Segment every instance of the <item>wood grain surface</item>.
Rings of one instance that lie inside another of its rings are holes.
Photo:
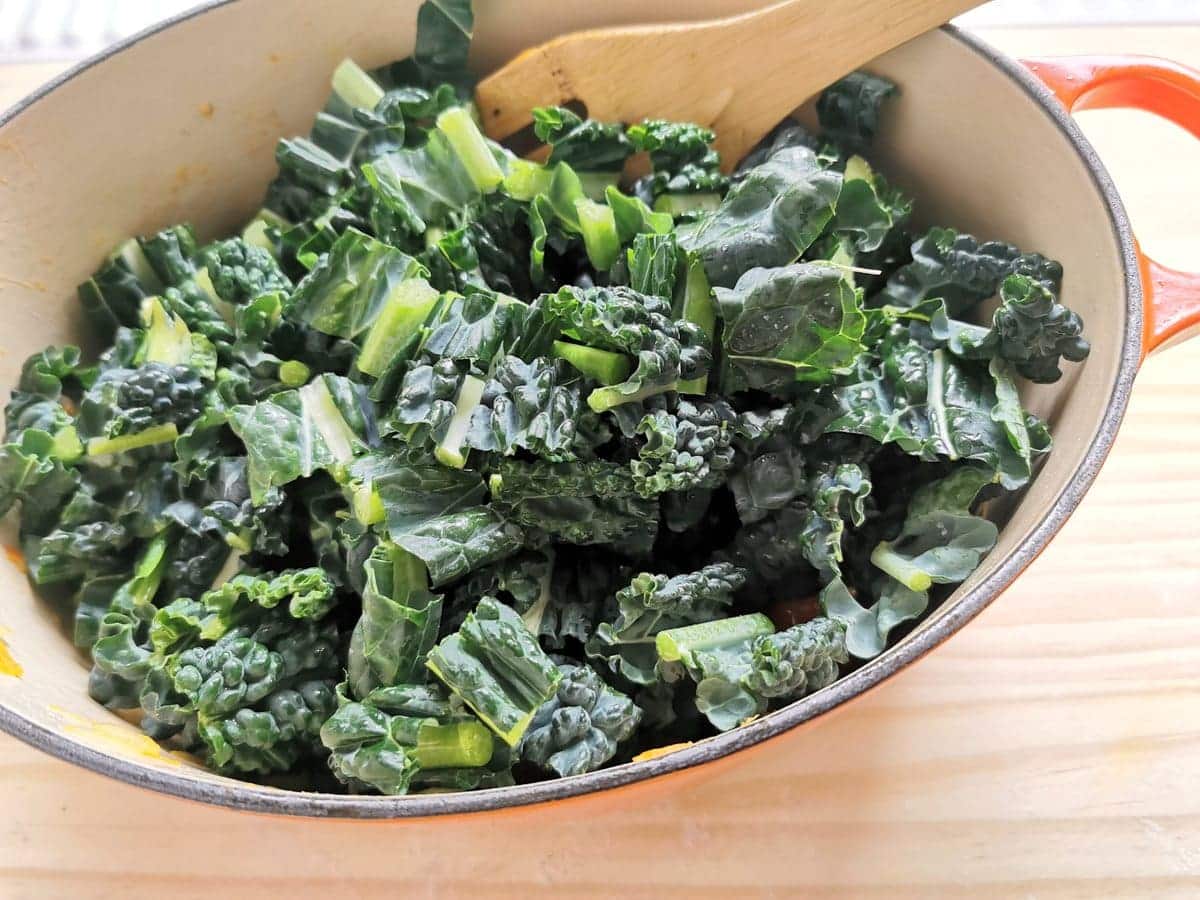
[[[1141,373],[1123,431],[1099,481],[1051,548],[993,606],[938,651],[858,702],[788,737],[685,779],[589,803],[424,823],[338,823],[261,818],[169,799],[77,769],[0,735],[0,897],[445,896],[750,896],[887,898],[1194,898],[1200,893],[1200,339],[1149,360]],[[1121,188],[1144,245],[1179,268],[1200,265],[1200,147],[1180,131],[1137,114],[1092,113],[1082,120]],[[993,30],[983,36],[1014,54],[1130,51],[1163,54],[1200,67],[1200,29]],[[10,102],[53,72],[0,69],[0,105]]]

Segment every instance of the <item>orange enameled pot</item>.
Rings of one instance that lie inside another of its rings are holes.
[[[16,563],[0,562],[0,727],[55,755],[108,775],[171,794],[248,810],[313,816],[406,817],[492,810],[602,791],[708,763],[792,729],[866,691],[943,641],[996,597],[1041,551],[1087,492],[1113,440],[1143,355],[1200,322],[1200,278],[1160,266],[1141,255],[1105,169],[1068,115],[1071,108],[1132,105],[1167,117],[1200,136],[1200,73],[1154,59],[1037,60],[1023,67],[951,28],[929,33],[876,60],[869,68],[898,82],[903,94],[887,111],[877,155],[881,169],[916,198],[918,224],[944,223],[1052,256],[1065,265],[1064,302],[1082,315],[1093,354],[1053,386],[1029,386],[1024,401],[1051,424],[1057,445],[1023,498],[996,514],[1004,520],[999,543],[976,573],[925,621],[886,653],[832,686],[748,725],[651,760],[566,779],[484,792],[388,798],[288,792],[220,777],[161,749],[132,726],[88,700],[86,662],[74,651],[51,607],[35,597]],[[417,0],[227,0],[202,8],[133,38],[57,79],[0,118],[0,384],[12,386],[25,356],[48,343],[85,341],[73,289],[119,240],[184,220],[194,222],[203,240],[234,229],[256,210],[273,168],[272,149],[278,137],[305,132],[327,93],[329,72],[347,54],[370,68],[411,52]],[[531,44],[583,27],[729,15],[761,4],[761,0],[699,0],[685,5],[637,0],[579,4],[542,0],[491,0],[479,4],[473,65],[484,73]],[[16,532],[9,522],[2,539],[11,547]]]

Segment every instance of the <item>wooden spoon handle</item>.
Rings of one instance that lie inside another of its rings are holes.
[[[706,124],[717,132],[716,146],[727,166],[732,166],[770,129],[808,97],[884,53],[978,5],[980,0],[844,0],[837,2],[792,0],[761,10],[728,19],[707,30],[709,52],[728,61],[718,67],[729,92],[727,101]]]
[[[718,135],[717,146],[729,167],[781,118],[821,88],[892,48],[979,4],[980,0],[791,0],[727,19],[696,23],[608,28],[566,35],[524,52],[478,84],[476,98],[486,131],[501,140],[529,124],[531,107],[581,101],[593,118],[631,122],[653,117],[691,121],[713,127]]]

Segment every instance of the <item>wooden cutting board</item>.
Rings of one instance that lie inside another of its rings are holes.
[[[168,799],[82,771],[0,735],[0,898],[90,896],[132,898],[251,896],[516,896],[727,897],[970,898],[1192,898],[1200,896],[1200,339],[1151,360],[1140,375],[1123,431],[1101,477],[1063,533],[1013,588],[948,644],[852,706],[741,761],[714,767],[694,782],[591,804],[427,823],[338,823],[260,818]],[[1082,121],[1115,175],[1144,244],[1168,265],[1200,267],[1200,146],[1181,132],[1136,114],[1092,113]],[[1200,28],[997,30],[982,35],[1012,54],[1155,52],[1200,67]],[[53,73],[42,68],[0,70],[0,104],[6,104]]]

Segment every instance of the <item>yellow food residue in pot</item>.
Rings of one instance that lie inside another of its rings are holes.
[[[18,678],[23,675],[23,669],[19,663],[15,660],[3,636],[7,631],[7,629],[0,628],[0,675],[8,676]]]
[[[173,766],[183,765],[182,760],[163,748],[147,735],[132,731],[130,726],[111,722],[98,722],[57,707],[50,707],[49,711],[62,722],[63,732],[94,739],[90,742],[98,743],[120,751],[125,755],[132,754],[163,762]]]
[[[688,741],[672,744],[656,748],[649,749],[632,757],[632,762],[643,762],[660,757],[685,748],[691,746],[693,742]]]
[[[18,548],[10,546],[4,546],[4,554],[9,561],[17,570],[23,574],[27,573],[27,564],[24,556]]]

